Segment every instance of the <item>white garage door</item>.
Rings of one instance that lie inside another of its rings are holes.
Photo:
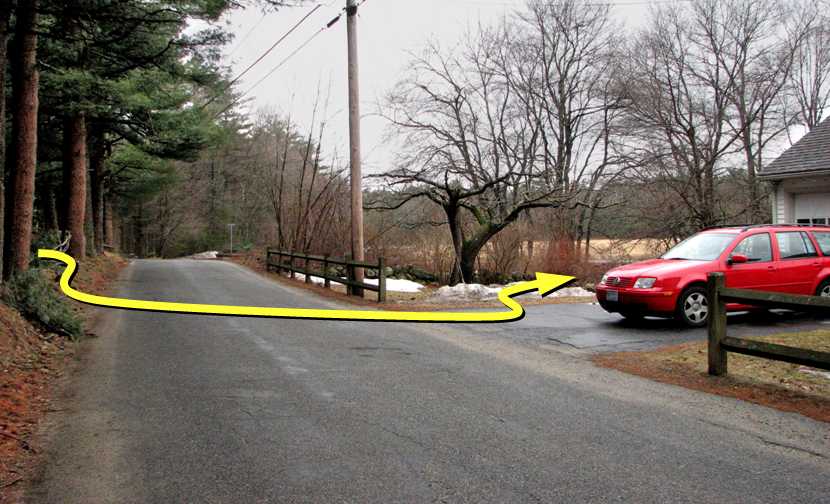
[[[830,193],[814,193],[810,194],[795,194],[795,211],[797,223],[804,224],[830,224]]]

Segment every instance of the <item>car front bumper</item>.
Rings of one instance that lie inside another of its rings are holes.
[[[598,285],[596,290],[598,302],[607,312],[630,312],[663,316],[670,316],[674,313],[677,301],[675,292],[658,288],[652,289],[641,289],[625,288],[619,289],[603,285]],[[615,302],[608,299],[608,291],[617,291],[618,298]]]

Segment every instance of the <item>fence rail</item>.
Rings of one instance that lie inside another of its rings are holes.
[[[735,353],[807,366],[830,371],[830,353],[785,346],[776,344],[727,336],[727,315],[726,304],[730,302],[746,305],[803,310],[830,310],[830,298],[726,288],[724,273],[711,273],[708,277],[708,298],[710,311],[708,325],[708,371],[710,375],[719,376],[727,375],[728,368],[728,352]]]
[[[334,258],[327,256],[309,255],[283,251],[268,247],[266,251],[266,267],[268,271],[275,271],[281,273],[288,270],[291,278],[295,278],[295,274],[299,273],[304,275],[306,283],[311,283],[311,277],[323,278],[325,288],[331,288],[331,282],[339,283],[347,286],[347,294],[356,295],[364,290],[378,292],[378,303],[386,302],[386,281],[385,262],[383,258],[379,258],[377,263],[371,263],[354,261],[349,258]],[[378,285],[375,285],[357,281],[355,273],[356,268],[377,269],[378,275]],[[330,266],[344,266],[346,271],[346,278],[330,274]],[[310,266],[315,263],[322,265],[322,271],[315,271]],[[302,267],[294,265],[298,260]]]

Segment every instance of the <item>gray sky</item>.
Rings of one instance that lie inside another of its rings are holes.
[[[408,61],[407,51],[419,51],[430,38],[449,46],[456,42],[466,29],[481,22],[487,24],[509,15],[524,4],[524,0],[367,0],[360,10],[359,33],[364,170],[368,173],[383,170],[394,157],[394,147],[383,144],[385,124],[382,119],[371,115],[377,108],[377,103],[400,79]],[[346,54],[346,26],[345,15],[337,25],[323,33],[250,93],[252,110],[263,108],[291,115],[304,131],[310,124],[318,83],[325,94],[330,84],[331,90],[327,112],[328,124],[324,144],[325,151],[343,156],[348,152]],[[237,39],[226,49],[226,61],[237,74],[247,67],[315,5],[311,4],[263,16],[258,9],[235,11],[227,20]],[[346,0],[329,0],[295,32],[246,75],[237,86],[245,92],[337,14]],[[612,0],[619,5],[613,9],[620,20],[633,27],[648,11],[648,1]]]

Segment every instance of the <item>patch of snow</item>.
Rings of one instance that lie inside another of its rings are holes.
[[[387,278],[386,283],[387,292],[416,293],[425,287],[418,283],[412,281],[399,279]],[[311,282],[318,285],[322,285],[326,282],[323,278],[312,276],[311,278]],[[364,282],[369,285],[378,285],[378,279],[365,279]],[[305,276],[300,273],[296,274],[296,278],[301,281],[305,281]],[[341,285],[340,283],[334,281],[330,282],[335,285]]]
[[[421,284],[405,279],[386,278],[386,288],[388,292],[415,293],[419,292],[425,287]],[[378,279],[366,279],[364,283],[371,285],[378,285]]]
[[[556,298],[569,297],[593,297],[595,294],[592,292],[580,287],[566,287],[568,288],[561,289],[549,295],[548,297]]]
[[[192,259],[218,259],[219,255],[219,251],[208,251],[206,252],[199,253],[191,256]]]
[[[325,279],[315,276],[311,276],[311,283],[318,285],[322,285],[325,283]],[[295,278],[300,281],[305,281],[305,275],[296,272]],[[343,285],[335,281],[331,281],[331,285]]]
[[[452,299],[473,300],[484,300],[497,298],[499,292],[504,287],[498,286],[486,286],[479,284],[460,284],[453,286],[444,286],[438,289],[435,297],[448,300]]]
[[[478,284],[459,284],[455,286],[445,286],[438,289],[434,297],[440,300],[461,300],[468,301],[473,300],[478,301],[496,299],[499,293],[502,289],[518,284],[512,283],[506,286],[496,285],[487,286]],[[568,287],[554,292],[548,296],[554,298],[577,297],[594,297],[593,293],[580,287]]]
[[[830,372],[822,371],[817,369],[801,366],[797,371],[804,373],[809,374],[830,380]]]

